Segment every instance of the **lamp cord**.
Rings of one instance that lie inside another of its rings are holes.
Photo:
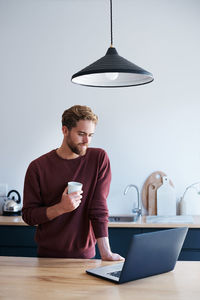
[[[111,47],[113,47],[113,31],[112,16],[112,0],[110,0],[110,23],[111,37]]]

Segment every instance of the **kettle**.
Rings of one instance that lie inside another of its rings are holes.
[[[12,190],[8,192],[7,196],[4,200],[5,202],[3,206],[3,215],[6,216],[14,216],[21,215],[21,198],[19,192],[15,190]],[[17,199],[16,200],[14,195],[10,198],[8,197],[12,194],[15,194],[17,195]]]

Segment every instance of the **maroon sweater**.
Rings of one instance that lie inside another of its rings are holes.
[[[22,214],[23,220],[30,225],[38,225],[35,238],[38,245],[38,256],[49,257],[88,258],[92,258],[95,254],[95,244],[97,238],[108,236],[108,212],[106,200],[109,192],[111,177],[110,163],[107,155],[104,150],[96,148],[88,148],[86,154],[75,159],[63,159],[57,155],[55,149],[33,161],[29,166],[26,173],[24,187],[24,194]],[[60,202],[62,194],[69,181],[75,181],[83,183],[83,197],[80,206],[72,212],[69,212],[57,217],[51,221],[47,218],[46,211],[48,207]]]

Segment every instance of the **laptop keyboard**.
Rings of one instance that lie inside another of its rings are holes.
[[[108,273],[108,274],[118,278],[120,277],[121,271],[113,271],[115,272]]]

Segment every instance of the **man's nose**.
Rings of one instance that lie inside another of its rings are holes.
[[[89,139],[88,136],[85,135],[83,139],[83,141],[84,143],[88,143]]]

